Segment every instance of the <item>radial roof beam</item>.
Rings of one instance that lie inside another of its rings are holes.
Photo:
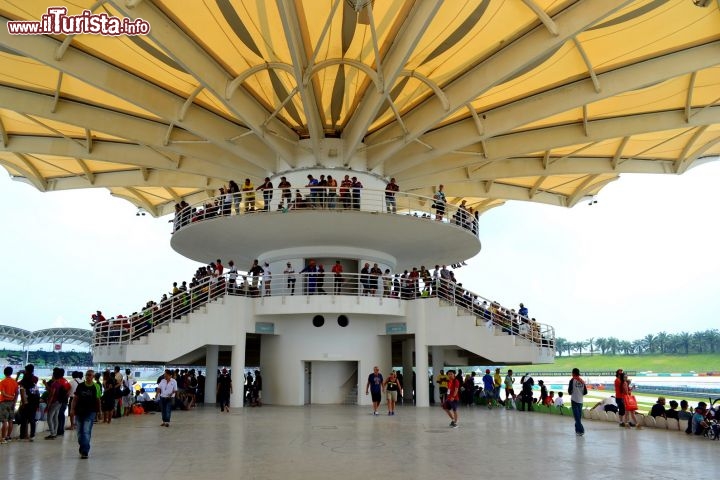
[[[124,188],[131,186],[138,188],[156,187],[164,189],[169,185],[173,185],[178,188],[215,189],[224,186],[224,181],[219,179],[211,179],[202,175],[196,175],[180,172],[172,172],[160,170],[148,170],[144,173],[141,168],[131,170],[96,173],[94,182],[92,186],[98,188]],[[48,179],[48,191],[55,191],[88,188],[88,181],[82,176],[67,176]],[[178,202],[181,198],[173,191],[170,195],[174,201]]]
[[[368,88],[343,132],[342,137],[345,141],[345,152],[346,158],[353,158],[359,145],[383,104],[388,97],[389,92],[403,71],[403,69],[443,2],[427,1],[425,2],[415,2],[413,8],[396,39],[391,49],[384,58],[382,76],[383,80],[382,91]]]
[[[244,128],[206,109],[194,104],[189,107],[183,120],[179,122],[178,115],[183,109],[184,99],[164,89],[126,71],[121,70],[100,59],[73,47],[69,47],[61,60],[56,60],[54,54],[59,42],[51,37],[35,35],[9,35],[7,28],[8,18],[0,17],[0,44],[34,60],[80,79],[103,91],[139,106],[208,140],[217,146],[268,171],[274,163],[268,156],[268,149],[258,141],[257,137],[246,137],[249,144],[242,146],[233,143],[228,140],[243,132]]]
[[[134,187],[128,187],[126,186],[122,188],[129,193],[125,194],[120,192],[111,192],[111,195],[127,200],[145,210],[153,216],[158,216],[158,211],[156,207],[140,192]]]
[[[636,158],[628,159],[614,169],[612,165],[612,158],[584,156],[586,157],[570,157],[554,159],[547,167],[543,164],[543,157],[525,157],[511,158],[492,162],[475,172],[472,179],[468,180],[465,168],[449,168],[443,171],[442,180],[446,186],[451,183],[472,182],[476,183],[521,177],[550,177],[559,175],[612,174],[627,173],[668,174],[675,173],[675,159],[663,160]],[[401,186],[405,190],[413,190],[438,181],[438,172],[406,177],[401,177],[402,182]],[[528,193],[533,193],[531,188]]]
[[[26,152],[32,154],[73,158],[84,161],[90,160],[131,165],[150,169],[174,171],[178,170],[176,161],[146,146],[125,143],[95,140],[93,151],[88,153],[76,144],[63,138],[41,136],[11,135],[7,146],[0,146],[0,151],[18,153]],[[185,157],[182,161],[181,172],[191,174],[221,178],[226,178],[227,169],[193,158]]]
[[[388,143],[373,150],[373,155],[368,164],[371,169],[382,164],[405,145],[420,136],[450,114],[495,86],[504,82],[529,65],[554,51],[577,34],[623,7],[631,2],[627,0],[585,0],[569,7],[558,14],[554,20],[558,30],[558,35],[551,34],[543,25],[537,28],[478,65],[443,89],[451,103],[449,112],[439,107],[435,102],[427,101],[405,115],[404,119],[410,131],[406,136],[394,126],[387,127],[371,137],[371,143],[380,143],[390,138],[403,137],[403,141]]]
[[[292,61],[295,79],[298,86],[308,127],[313,152],[318,159],[320,152],[320,142],[324,137],[324,131],[318,108],[316,93],[312,82],[309,78],[305,82],[305,73],[308,68],[308,60],[305,53],[304,42],[296,7],[297,3],[290,0],[276,0],[286,38],[288,38],[288,45]]]
[[[445,183],[445,192],[452,192],[452,196],[465,197],[475,197],[486,198],[496,200],[512,200],[527,201],[529,196],[529,188],[498,182],[466,182],[462,183]],[[549,191],[540,190],[535,193],[533,201],[537,203],[541,203],[563,207],[568,206],[567,196]]]
[[[550,149],[603,141],[614,138],[625,138],[635,135],[659,131],[665,131],[709,125],[720,123],[720,107],[710,107],[686,122],[683,110],[677,110],[603,119],[588,122],[588,136],[586,136],[582,124],[560,125],[506,134],[486,140],[485,145],[490,154],[488,159],[479,160],[476,155],[471,156],[464,154],[449,154],[424,163],[400,170],[393,168],[387,171],[387,175],[402,175],[407,178],[414,178],[422,176],[430,176],[453,169],[460,169],[492,163],[506,158],[517,157],[533,153],[546,151]],[[446,135],[471,135],[472,124],[466,121],[459,131],[446,130]]]
[[[228,83],[232,82],[232,76],[226,71],[193,40],[184,33],[180,27],[151,2],[130,2],[112,0],[111,3],[128,17],[142,19],[150,23],[152,28],[148,35],[168,55],[179,64],[239,118],[266,145],[289,163],[293,163],[296,154],[291,145],[298,142],[297,135],[288,127],[277,119],[272,120],[264,129],[263,125],[269,114],[245,89],[237,89],[231,99],[226,99],[225,92]],[[270,172],[275,163],[273,159],[269,159],[266,169]],[[260,162],[261,167],[266,163]]]
[[[2,146],[6,146],[8,143],[9,138],[6,130],[2,121],[2,118],[0,118],[0,141],[2,144]]]
[[[38,190],[42,191],[46,191],[48,186],[46,178],[45,178],[28,158],[25,154],[14,152],[13,155],[19,159],[26,174],[27,180],[35,186]]]
[[[213,144],[204,144],[170,143],[163,146],[163,140],[167,135],[168,126],[162,123],[107,109],[68,100],[62,100],[53,113],[51,96],[0,85],[0,107],[65,123],[83,128],[99,131],[143,145],[148,145],[157,150],[204,160],[211,165],[224,167],[228,179],[234,175],[257,176],[264,176],[266,171],[237,157],[229,152]],[[75,156],[85,157],[87,154],[76,154]]]
[[[413,150],[412,145],[404,149],[398,157],[402,159],[387,167],[386,171],[393,172],[401,171],[423,163],[436,157],[461,149],[479,141],[500,135],[526,124],[594,102],[626,92],[639,89],[662,81],[716,65],[720,63],[720,41],[719,41],[665,55],[598,75],[599,82],[604,86],[600,92],[596,91],[592,79],[581,80],[486,112],[484,122],[484,132],[481,136],[476,131],[473,119],[469,118],[429,133],[421,138],[433,147],[433,151]],[[590,124],[595,122],[588,121],[588,133],[592,135]],[[492,149],[488,147],[488,156],[494,156]]]

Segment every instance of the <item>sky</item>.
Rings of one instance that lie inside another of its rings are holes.
[[[720,297],[720,226],[718,222],[720,161],[695,167],[682,175],[625,175],[602,190],[593,205],[584,202],[571,209],[521,202],[509,202],[480,216],[481,252],[456,271],[457,279],[474,292],[514,309],[522,301],[537,320],[555,327],[556,336],[576,341],[609,336],[631,341],[656,332],[678,333],[717,328],[720,324],[714,301]],[[173,281],[189,280],[199,264],[174,252],[170,246],[171,217],[136,216],[137,209],[128,202],[111,196],[106,189],[41,193],[30,186],[0,175],[0,201],[4,207],[0,248],[2,253],[0,289],[3,306],[0,324],[34,330],[59,326],[89,328],[90,315],[99,309],[108,317],[137,311],[150,299],[156,300],[171,290]]]

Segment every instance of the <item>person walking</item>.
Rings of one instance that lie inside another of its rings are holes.
[[[162,418],[162,422],[161,426],[169,427],[170,425],[171,414],[172,408],[178,388],[176,380],[172,376],[171,371],[166,369],[164,374],[164,378],[158,383],[158,394],[160,397],[160,403]]]
[[[0,382],[0,421],[2,425],[0,440],[0,444],[5,444],[10,440],[13,428],[13,424],[15,405],[17,400],[19,388],[16,380],[12,378],[13,368],[7,365],[3,370],[4,378]]]
[[[229,413],[230,398],[233,391],[232,381],[227,369],[223,368],[220,375],[217,380],[216,393],[216,397],[220,407],[220,411]]]
[[[451,420],[450,425],[451,428],[458,428],[458,415],[457,411],[459,400],[460,383],[455,377],[455,371],[450,369],[447,373],[448,380],[447,395],[445,402],[442,405],[444,410]]]
[[[381,396],[383,388],[383,377],[379,370],[379,366],[375,366],[372,373],[368,376],[368,380],[366,386],[366,396],[370,393],[373,406],[373,415],[378,416],[378,410],[381,400]]]
[[[395,407],[398,399],[398,395],[402,395],[402,385],[399,379],[393,370],[383,384],[386,392],[386,396],[388,408],[388,416],[395,416]]]
[[[577,436],[584,436],[584,428],[581,421],[582,417],[583,402],[583,398],[587,393],[587,389],[586,384],[580,376],[580,372],[578,368],[574,368],[572,371],[572,377],[568,386],[568,392],[571,396],[571,407],[575,421],[575,431]]]
[[[97,413],[101,411],[101,405],[100,396],[94,382],[94,371],[91,369],[86,371],[84,382],[77,384],[70,406],[70,417],[74,419],[74,423],[77,433],[80,458],[87,459],[90,451],[91,437],[93,427]]]

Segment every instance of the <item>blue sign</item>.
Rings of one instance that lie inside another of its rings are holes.
[[[255,333],[262,334],[274,334],[274,323],[266,322],[256,322],[255,325]]]
[[[386,334],[402,334],[407,333],[407,324],[404,322],[400,323],[390,323],[386,324]]]

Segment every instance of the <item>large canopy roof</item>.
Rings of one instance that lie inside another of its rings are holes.
[[[428,0],[76,0],[61,3],[75,16],[87,9],[96,14],[148,21],[148,35],[11,35],[8,21],[38,21],[56,1],[0,0],[0,164],[14,177],[45,191],[103,187],[156,215],[169,213],[177,200],[200,201],[230,179],[259,178],[303,167],[346,166],[397,179],[402,190],[428,195],[441,182],[451,197],[465,197],[481,212],[513,199],[570,207],[627,172],[680,173],[704,159],[720,154],[720,9],[718,0],[459,0],[440,2]]]

